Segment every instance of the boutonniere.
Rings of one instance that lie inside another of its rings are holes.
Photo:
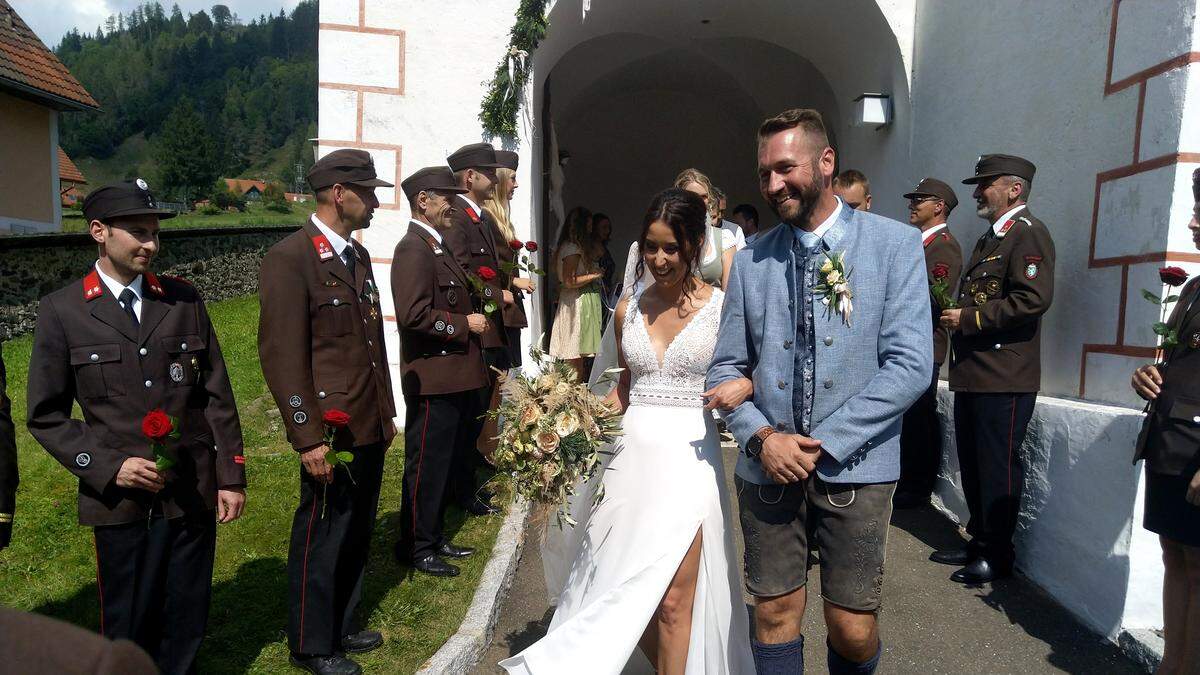
[[[852,303],[853,293],[850,286],[850,278],[852,271],[845,270],[845,251],[833,253],[825,252],[826,260],[819,269],[820,275],[820,282],[814,288],[814,292],[820,295],[822,304],[826,307],[825,315],[827,319],[837,312],[846,326],[851,325]]]

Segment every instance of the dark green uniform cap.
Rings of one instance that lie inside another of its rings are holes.
[[[452,171],[456,172],[470,168],[499,168],[505,166],[497,161],[497,152],[490,143],[475,143],[461,147],[447,158],[447,163]]]
[[[95,189],[85,197],[82,207],[84,217],[89,223],[93,220],[107,221],[111,219],[126,216],[153,215],[161,219],[167,219],[175,216],[176,212],[159,208],[154,197],[149,191],[146,181],[140,178],[131,181],[106,185]]]
[[[458,187],[454,179],[453,173],[445,166],[438,166],[434,167],[426,167],[418,170],[402,181],[401,187],[406,196],[410,201],[423,191],[436,191],[450,193],[467,193],[466,189]]]
[[[975,175],[962,181],[965,184],[977,184],[1000,175],[1011,175],[1023,178],[1027,181],[1032,181],[1036,168],[1034,164],[1023,158],[1011,155],[999,154],[988,154],[979,156],[975,166]]]
[[[307,175],[307,181],[313,190],[320,190],[336,184],[351,184],[367,187],[394,187],[393,184],[382,180],[377,177],[372,157],[367,151],[359,149],[341,149],[329,153],[320,159],[312,166]]]

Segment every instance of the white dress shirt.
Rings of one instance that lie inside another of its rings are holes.
[[[1004,235],[1001,231],[1003,225],[1019,211],[1025,208],[1026,204],[1020,204],[1002,215],[992,225],[993,232],[997,237],[1001,237]]]
[[[443,242],[442,237],[438,231],[429,225],[416,219],[410,219],[410,223],[414,224],[420,227],[430,234],[440,245]]]
[[[349,241],[343,238],[322,222],[314,213],[311,217],[313,223],[329,242],[332,249],[341,257],[342,261],[348,265],[348,257],[354,254],[354,250]]]
[[[133,292],[134,296],[133,306],[133,310],[140,323],[141,318],[142,298],[142,275],[139,275],[127,286],[106,274],[97,261],[95,268],[101,280],[117,300],[119,305],[121,304],[119,300],[121,293],[127,288]]]

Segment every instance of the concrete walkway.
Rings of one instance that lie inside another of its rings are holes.
[[[889,534],[881,628],[885,651],[879,674],[1010,674],[1067,673],[1116,675],[1144,673],[1115,646],[1083,626],[1040,589],[1019,576],[978,587],[966,587],[948,581],[954,568],[929,562],[928,555],[936,548],[947,548],[962,542],[953,523],[931,507],[895,512]],[[504,673],[495,663],[524,649],[544,635],[552,615],[543,579],[539,531],[529,531],[516,576],[501,609],[492,644],[473,673],[481,674]],[[811,601],[806,616],[806,671],[813,673],[826,672],[825,625],[818,605]],[[809,575],[813,599],[819,591],[819,571],[814,568]],[[731,476],[736,450],[730,450],[727,474]],[[736,533],[740,568],[741,543],[740,531]]]

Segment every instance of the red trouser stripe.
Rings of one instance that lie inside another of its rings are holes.
[[[94,537],[94,547],[97,571],[97,582],[99,598],[100,612],[100,633],[104,635],[104,602],[103,589],[98,549],[98,544]]]
[[[1013,446],[1013,439],[1015,427],[1015,417],[1017,397],[1013,395],[1012,404],[1012,408],[1010,422],[1010,428],[1008,444],[1008,449],[1007,470],[1008,474],[1007,485],[1007,492],[1010,497],[1012,493],[1012,486],[1011,473]]]
[[[426,433],[429,419],[429,400],[425,399],[425,414],[422,429],[421,441],[418,460],[418,463],[413,490],[413,501],[412,505],[413,517],[413,536],[416,537],[417,523],[418,495],[420,483],[420,478],[421,468],[425,446]]]
[[[312,511],[310,515],[310,522],[307,530],[304,561],[302,567],[301,613],[299,632],[300,630],[299,653],[305,653],[303,649],[303,643],[305,635],[304,627],[306,608],[307,572],[307,567],[313,524],[315,520],[316,508],[316,504],[317,500],[314,495]]]

